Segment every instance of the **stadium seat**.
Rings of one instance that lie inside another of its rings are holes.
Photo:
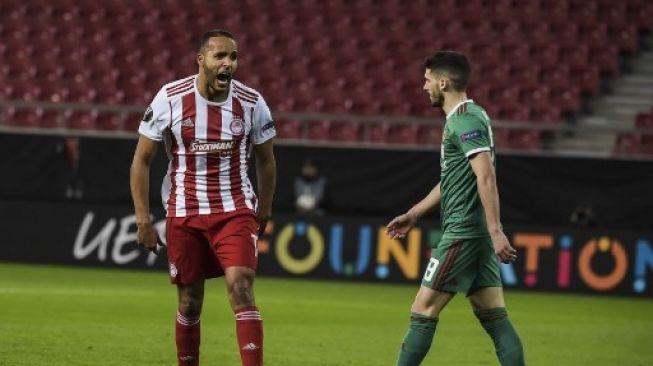
[[[275,128],[277,132],[279,138],[284,139],[298,139],[302,138],[302,122],[295,120],[276,120],[275,123]]]
[[[333,141],[352,142],[362,141],[363,126],[361,123],[353,122],[333,122],[330,127],[329,134],[329,139]]]
[[[316,112],[373,115],[409,115],[443,118],[442,112],[430,106],[421,86],[423,82],[421,72],[400,73],[404,70],[420,70],[424,55],[436,49],[453,49],[470,54],[474,76],[468,95],[485,107],[493,119],[521,120],[527,115],[535,122],[559,123],[563,117],[577,112],[581,106],[580,96],[599,92],[601,77],[619,74],[620,52],[635,53],[639,46],[638,32],[652,29],[653,3],[645,0],[544,0],[530,1],[498,0],[442,1],[360,0],[306,1],[278,0],[273,2],[216,0],[213,5],[235,10],[228,13],[207,12],[203,1],[151,3],[147,0],[94,2],[33,0],[26,2],[7,0],[0,3],[0,60],[0,97],[29,100],[145,105],[163,83],[197,72],[195,36],[216,24],[235,32],[241,52],[239,78],[262,92],[274,112]],[[316,136],[345,141],[349,136],[371,137],[382,142],[401,140],[409,141],[414,131],[389,122],[358,126],[342,125],[330,123],[326,133],[313,125]],[[118,114],[81,115],[79,128],[93,127],[104,130],[128,129],[137,125]],[[435,129],[419,127],[415,144],[432,140]],[[299,136],[302,127],[290,121],[280,136]],[[48,111],[27,115],[13,111],[29,124],[46,115]],[[400,51],[405,62],[398,63],[388,52]],[[48,48],[48,58],[35,58],[35,52]],[[37,77],[42,81],[37,87],[24,87]],[[283,131],[285,123],[279,121],[278,131]],[[157,67],[142,67],[149,63]]]
[[[536,105],[531,108],[530,118],[532,122],[537,123],[558,123],[562,122],[562,112],[560,108],[555,105],[550,104],[548,105],[542,104],[540,105]]]
[[[307,122],[308,126],[307,127],[307,138],[310,140],[321,141],[325,141],[329,140],[329,133],[331,126],[331,121],[310,121],[312,122]]]
[[[539,131],[521,130],[512,130],[509,134],[509,139],[508,143],[510,148],[514,149],[525,150],[539,150],[540,139],[539,138],[540,136]]]
[[[124,119],[121,114],[113,113],[100,113],[97,117],[95,123],[95,128],[99,130],[106,131],[122,131],[124,128]]]
[[[529,65],[518,67],[511,67],[510,77],[511,83],[519,85],[521,89],[532,88],[538,87],[541,84],[540,79],[540,67],[536,64],[529,64]]]
[[[530,119],[530,106],[523,104],[518,105],[514,105],[502,107],[500,111],[500,116],[502,120],[512,121],[517,122],[523,122],[528,123]]]
[[[580,91],[579,87],[567,85],[567,87],[563,89],[559,89],[551,93],[550,98],[551,102],[558,106],[561,110],[563,114],[567,114],[572,115],[579,111],[580,107]]]
[[[366,126],[367,128],[367,134],[370,142],[377,143],[388,143],[388,137],[391,124],[386,122],[376,122],[374,123],[370,123]]]
[[[442,129],[440,126],[424,125],[420,125],[418,129],[417,138],[417,143],[423,145],[437,145],[441,144],[442,134]]]
[[[653,114],[651,113],[647,113],[643,112],[645,113],[638,113],[636,116],[635,122],[635,126],[638,128],[653,128]]]
[[[583,93],[589,94],[593,94],[598,91],[599,87],[600,79],[600,71],[598,66],[594,65],[588,65],[587,67],[571,71],[571,79],[574,83],[580,90]]]
[[[388,142],[390,143],[397,144],[414,145],[418,143],[418,136],[420,125],[416,124],[396,124],[391,126],[388,132]]]
[[[590,58],[593,64],[597,65],[599,67],[601,74],[611,76],[616,76],[619,72],[619,46],[612,44],[606,44],[599,48],[595,48],[590,50]]]
[[[510,130],[503,128],[493,128],[493,140],[495,147],[500,149],[509,148],[509,138]]]
[[[97,118],[97,112],[81,111],[66,111],[63,115],[64,126],[69,129],[82,130],[92,130],[96,128],[95,122]]]

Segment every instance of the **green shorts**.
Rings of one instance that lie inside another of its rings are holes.
[[[432,252],[431,258],[426,268],[421,285],[438,291],[449,292],[465,292],[467,297],[482,287],[502,287],[498,258],[494,253],[491,241],[489,237],[454,240],[442,240]]]

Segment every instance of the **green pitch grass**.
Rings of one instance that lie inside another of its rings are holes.
[[[8,264],[0,262],[0,365],[58,366],[97,365],[176,365],[174,345],[175,292],[165,273]],[[360,366],[394,365],[397,350],[408,322],[409,307],[417,286],[379,285],[258,278],[256,285],[257,301],[262,311],[265,328],[265,364],[269,366],[355,365]],[[653,300],[523,293],[511,291],[507,295],[510,314],[522,337],[528,365],[653,365]],[[459,295],[442,314],[434,345],[423,365],[498,365],[491,343],[473,316],[464,297]],[[234,320],[225,298],[223,281],[209,281],[202,320],[202,365],[240,365],[234,335]]]

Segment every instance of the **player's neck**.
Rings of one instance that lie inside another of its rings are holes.
[[[227,98],[229,94],[229,89],[222,91],[217,91],[209,87],[208,83],[204,77],[200,74],[197,80],[197,84],[196,86],[199,93],[202,97],[211,102],[216,103],[221,103],[228,99]]]
[[[442,107],[443,111],[444,111],[445,115],[450,115],[449,114],[453,109],[455,107],[461,103],[462,102],[468,99],[466,94],[467,93],[464,92],[460,93],[452,93],[448,95]]]

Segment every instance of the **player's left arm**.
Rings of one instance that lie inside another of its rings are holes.
[[[259,96],[254,110],[252,138],[256,160],[256,166],[258,194],[259,202],[257,214],[257,220],[259,223],[259,238],[265,231],[266,225],[272,214],[272,203],[276,185],[276,162],[273,149],[273,139],[276,135],[273,119],[270,111],[263,97]]]
[[[256,162],[257,182],[259,203],[257,215],[257,220],[260,224],[259,233],[259,237],[264,233],[266,225],[272,214],[272,203],[276,185],[276,162],[273,150],[273,139],[270,139],[265,142],[254,147]]]
[[[510,244],[503,231],[500,221],[500,217],[499,198],[494,167],[492,160],[491,152],[485,151],[470,156],[469,161],[472,169],[476,176],[477,188],[484,210],[487,225],[491,238],[495,252],[503,262],[512,261],[516,260],[516,251]]]

